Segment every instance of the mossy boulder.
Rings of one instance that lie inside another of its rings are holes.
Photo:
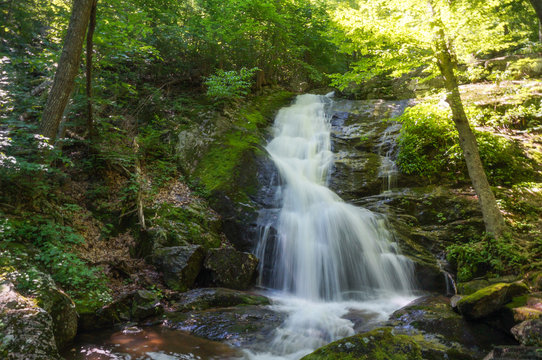
[[[158,315],[162,313],[163,308],[158,297],[154,292],[146,290],[136,290],[123,295],[111,303],[101,308],[94,312],[81,313],[80,329],[84,331],[92,330],[111,327],[117,324],[128,322],[137,322],[149,317]]]
[[[73,301],[63,290],[58,287],[50,275],[39,270],[35,267],[24,262],[20,262],[17,267],[5,272],[1,277],[12,280],[17,290],[23,296],[33,299],[38,307],[46,311],[51,317],[53,328],[53,332],[58,349],[62,349],[72,341],[76,335],[78,326],[78,315]]]
[[[439,359],[445,358],[458,359],[481,358],[485,352],[490,350],[494,342],[510,343],[508,337],[503,333],[483,323],[469,321],[460,315],[454,312],[450,304],[450,299],[444,296],[427,296],[418,299],[392,314],[386,325],[392,327],[396,334],[402,334],[412,336],[421,344],[424,357]]]
[[[11,360],[60,360],[53,330],[54,328],[52,319],[48,312],[38,306],[35,300],[29,299],[24,297],[16,291],[13,283],[5,280],[0,282],[0,358]]]
[[[459,294],[464,295],[471,295],[477,291],[487,287],[494,284],[506,282],[506,283],[510,283],[518,280],[517,276],[503,276],[503,277],[483,279],[477,279],[465,282],[457,282],[457,290]]]
[[[164,202],[156,205],[147,211],[152,226],[148,230],[148,236],[151,241],[151,248],[171,247],[175,246],[196,245],[200,245],[206,249],[219,247],[222,241],[221,233],[222,223],[219,215],[210,208],[203,200],[193,197],[188,202],[181,205],[168,202]]]
[[[247,305],[269,305],[270,303],[269,299],[264,296],[223,288],[203,288],[199,289],[196,289],[180,294],[180,299],[175,303],[175,307],[180,311],[206,310],[212,308],[220,308]]]
[[[38,305],[50,314],[53,322],[53,330],[57,347],[61,349],[67,346],[75,337],[77,333],[78,323],[78,315],[76,311],[75,304],[69,296],[56,286],[53,280],[49,276],[44,274],[44,280],[47,285],[40,288],[36,298]]]
[[[500,283],[486,287],[462,298],[457,303],[457,307],[460,313],[466,317],[474,319],[478,319],[487,316],[500,309],[509,302],[516,296],[524,294],[529,291],[528,287],[524,284],[520,282],[515,282],[513,283]]]
[[[238,251],[233,248],[222,248],[220,249],[213,249],[209,250],[203,264],[203,282],[208,285],[241,290],[245,290],[254,285],[257,275],[257,269],[259,261],[253,254]]]
[[[528,346],[533,346],[542,347],[542,319],[538,318],[539,319],[529,320],[525,321],[513,327],[511,331],[515,338],[522,344]],[[541,354],[540,354],[542,359],[542,352]]]
[[[378,328],[368,332],[348,337],[331,343],[302,358],[302,360],[340,360],[371,360],[378,359],[401,360],[423,360],[421,346],[411,337],[404,335],[394,335],[393,330],[389,328]]]
[[[192,287],[201,269],[205,255],[205,251],[203,247],[199,245],[188,245],[186,246],[164,247],[155,250],[152,256],[152,262],[163,274],[164,280],[168,287],[174,290],[181,291],[185,291]]]

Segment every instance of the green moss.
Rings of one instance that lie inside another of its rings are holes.
[[[284,91],[278,91],[268,95],[263,95],[255,98],[246,106],[233,115],[231,125],[227,131],[214,141],[209,150],[200,161],[194,175],[200,180],[206,191],[211,192],[221,191],[233,197],[233,200],[242,201],[247,199],[246,191],[250,193],[253,186],[243,186],[245,193],[241,192],[239,181],[245,181],[241,175],[243,168],[250,164],[251,158],[261,151],[259,147],[263,141],[263,130],[269,126],[275,111],[288,102],[292,97],[292,93]]]
[[[221,238],[219,234],[221,225],[219,217],[209,208],[202,202],[194,201],[190,203],[182,206],[177,206],[170,203],[161,203],[155,210],[151,219],[153,226],[157,227],[154,238],[156,245],[168,247],[171,246],[180,246],[190,244],[202,245],[206,249],[219,247],[221,242]]]
[[[473,302],[479,301],[479,300],[488,296],[508,286],[509,286],[509,284],[503,283],[499,283],[497,284],[485,287],[477,291],[470,295],[464,297],[458,302],[460,303]]]
[[[523,295],[521,296],[517,296],[512,299],[507,305],[506,303],[506,307],[510,309],[521,307],[526,305],[528,296],[527,295]]]
[[[394,335],[391,328],[379,328],[366,333],[357,335],[340,340],[327,345],[304,357],[303,360],[318,360],[320,359],[333,360],[337,359],[346,360],[423,360],[420,346],[409,336],[403,335]]]

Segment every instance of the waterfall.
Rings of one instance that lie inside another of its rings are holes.
[[[279,309],[290,313],[284,325],[277,329],[272,352],[295,359],[326,343],[354,333],[352,322],[343,318],[351,309],[356,308],[375,313],[386,314],[400,306],[410,294],[412,266],[410,261],[400,254],[383,217],[368,210],[345,203],[327,187],[328,175],[333,164],[334,156],[331,150],[330,117],[326,110],[332,99],[322,96],[306,94],[297,97],[294,104],[280,110],[276,117],[273,130],[274,136],[266,148],[280,175],[281,181],[276,191],[277,210],[267,209],[261,238],[256,249],[257,256],[261,259],[260,270],[260,285],[281,292],[278,297]],[[272,359],[277,357],[255,356],[259,359]],[[393,299],[402,298],[396,304]]]

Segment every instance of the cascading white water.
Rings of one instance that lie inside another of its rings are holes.
[[[279,171],[282,181],[276,195],[281,207],[278,215],[263,233],[256,252],[261,261],[261,273],[270,272],[263,285],[282,291],[279,307],[290,314],[284,325],[277,331],[273,346],[275,354],[296,358],[327,342],[353,334],[353,324],[348,320],[341,318],[352,308],[359,307],[365,311],[386,312],[386,306],[392,309],[397,307],[391,294],[407,296],[412,288],[410,261],[399,254],[382,217],[367,210],[347,204],[327,187],[328,173],[333,164],[329,119],[325,110],[327,97],[306,94],[298,96],[294,104],[280,110],[275,120],[274,137],[266,148]],[[376,305],[385,297],[389,300],[386,304]],[[275,228],[275,232],[268,231],[271,226]],[[258,356],[262,359],[275,357]]]

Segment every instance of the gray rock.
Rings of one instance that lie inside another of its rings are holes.
[[[284,320],[285,316],[284,313],[275,312],[268,307],[251,305],[247,305],[199,311],[183,312],[178,312],[166,314],[167,319],[164,325],[170,328],[188,332],[193,335],[210,340],[217,341],[222,341],[238,347],[253,349],[260,351],[269,351],[268,347],[271,342],[276,330]]]
[[[39,272],[40,277],[36,279],[34,284],[38,286],[35,296],[37,301],[37,305],[47,311],[51,317],[53,322],[53,330],[57,347],[61,349],[68,345],[75,337],[77,333],[78,323],[78,317],[74,302],[68,295],[58,288],[52,278],[47,274]]]
[[[483,360],[533,360],[542,359],[542,353],[539,347],[512,346],[511,346],[498,346],[493,349]]]
[[[450,298],[450,303],[451,307],[455,310],[457,310],[457,303],[461,300],[462,296],[460,295],[455,295]]]
[[[185,291],[193,286],[196,279],[201,269],[205,253],[203,247],[198,245],[190,245],[186,246],[180,246],[160,248],[155,250],[152,256],[152,261],[157,268],[163,272],[164,280],[171,289],[179,291]]]
[[[73,301],[67,294],[58,287],[50,275],[39,270],[35,267],[23,262],[17,264],[16,270],[5,274],[6,280],[12,281],[17,290],[22,296],[30,298],[34,300],[37,306],[46,311],[51,317],[53,324],[53,331],[58,349],[62,349],[73,340],[77,332],[78,324],[78,315]],[[31,278],[31,286],[22,285],[29,281],[25,277]]]
[[[175,304],[178,309],[182,311],[197,310],[204,310],[212,308],[218,308],[231,307],[241,305],[269,305],[270,303],[269,299],[263,296],[240,291],[222,288],[202,288],[200,289],[196,289],[180,294],[180,299]]]
[[[43,309],[37,306],[35,302],[24,297],[15,291],[13,283],[3,280],[0,284],[0,358],[12,360],[52,360],[61,359],[59,355],[53,332],[53,322],[50,315]]]
[[[535,346],[542,347],[542,319],[536,319],[534,320],[529,320],[522,322],[511,329],[511,332],[518,341],[522,344],[528,346]]]
[[[223,287],[240,290],[245,290],[253,286],[257,275],[257,269],[259,261],[253,254],[238,251],[233,248],[224,248],[220,249],[210,249],[204,262],[204,281],[209,285]]]

